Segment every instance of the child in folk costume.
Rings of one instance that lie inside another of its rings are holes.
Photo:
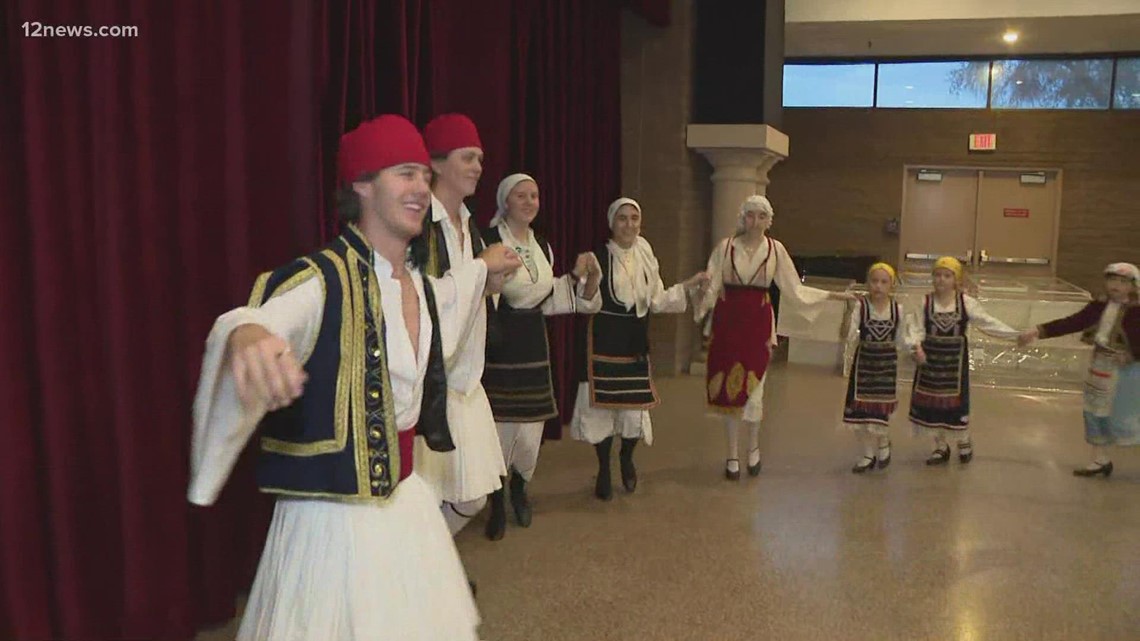
[[[518,270],[503,286],[494,317],[498,340],[489,341],[483,381],[495,417],[505,465],[510,473],[510,501],[519,526],[530,527],[532,514],[525,489],[536,469],[545,421],[558,416],[555,398],[545,316],[595,312],[602,306],[598,290],[600,269],[592,253],[579,254],[573,272],[556,278],[553,269],[554,259],[552,249],[545,239],[530,227],[539,212],[539,189],[534,177],[517,172],[502,180],[497,191],[497,212],[483,236],[488,245],[502,243],[520,255],[525,269]],[[507,524],[503,488],[491,494],[491,510],[485,533],[490,540],[500,540]]]
[[[740,478],[738,447],[740,421],[749,426],[748,474],[755,477],[760,471],[759,429],[763,413],[763,390],[772,349],[776,344],[775,319],[768,290],[774,282],[783,296],[811,306],[829,299],[845,300],[852,297],[802,285],[792,260],[782,243],[766,235],[775,215],[767,197],[755,195],[746,199],[741,206],[737,234],[718,243],[710,257],[706,270],[711,284],[693,315],[699,323],[712,309],[712,328],[706,376],[708,406],[712,412],[725,417],[727,448],[725,475],[730,481]]]
[[[1039,338],[1051,338],[1083,331],[1083,340],[1095,346],[1084,390],[1084,417],[1086,442],[1092,447],[1093,461],[1082,469],[1074,470],[1074,475],[1087,477],[1101,475],[1108,477],[1114,469],[1108,454],[1108,446],[1140,446],[1140,302],[1137,297],[1140,286],[1140,269],[1130,263],[1113,263],[1105,269],[1106,297],[1092,302],[1073,315],[1043,324],[1022,334],[1019,344],[1025,345]]]
[[[858,341],[850,371],[844,410],[843,421],[856,434],[862,445],[862,457],[851,470],[855,473],[864,473],[876,467],[880,469],[887,467],[891,460],[891,445],[888,432],[889,420],[897,406],[897,377],[898,351],[909,346],[910,335],[906,330],[902,307],[891,294],[897,273],[889,264],[880,262],[870,266],[867,275],[868,295],[860,299],[851,312],[848,324],[848,342]]]
[[[189,500],[198,505],[213,505],[247,441],[259,430],[258,485],[277,499],[264,551],[237,636],[238,641],[413,639],[448,641],[477,639],[478,615],[455,547],[432,490],[413,470],[413,439],[418,433],[434,451],[454,448],[443,404],[446,385],[443,365],[484,303],[484,288],[495,291],[489,276],[519,267],[518,257],[502,246],[437,280],[421,275],[422,262],[408,258],[408,243],[419,233],[430,201],[428,155],[419,132],[403,117],[385,114],[342,136],[338,156],[338,211],[347,229],[326,247],[259,278],[248,305],[219,316],[208,338],[195,402]]]
[[[956,437],[960,462],[967,463],[974,457],[969,431],[970,407],[969,372],[970,367],[968,343],[966,332],[969,324],[995,338],[1017,339],[1019,332],[988,314],[977,300],[961,291],[964,276],[963,267],[957,259],[944,256],[935,261],[932,272],[934,292],[925,296],[921,319],[915,319],[910,325],[912,333],[910,343],[916,345],[915,358],[919,365],[916,370],[911,400],[910,417],[917,434],[933,435],[935,448],[925,462],[929,465],[947,464],[951,454],[948,437]]]
[[[601,266],[601,310],[591,317],[582,343],[586,352],[571,425],[573,438],[594,444],[599,466],[594,495],[603,500],[612,499],[610,456],[614,435],[621,438],[620,461],[622,481],[627,492],[633,492],[638,484],[632,456],[635,446],[642,439],[652,445],[652,426],[648,410],[659,403],[649,358],[648,323],[650,313],[681,313],[687,309],[686,291],[694,291],[707,281],[707,275],[701,271],[684,282],[666,289],[660,277],[658,262],[649,243],[640,234],[642,208],[634,199],[619,198],[610,205],[607,215],[612,237],[596,254]]]
[[[470,334],[465,336],[456,355],[447,362],[447,413],[457,448],[452,452],[433,452],[421,441],[417,442],[417,470],[434,488],[441,499],[443,512],[453,534],[458,533],[486,504],[488,495],[501,488],[501,479],[506,475],[491,407],[481,383],[485,361],[488,308],[476,315]],[[414,251],[426,253],[426,273],[436,278],[477,258],[485,248],[481,235],[464,200],[474,194],[482,171],[483,149],[477,129],[469,118],[461,114],[444,114],[433,119],[424,129],[424,137],[431,159],[433,174],[431,212],[424,222],[424,231],[413,244]]]

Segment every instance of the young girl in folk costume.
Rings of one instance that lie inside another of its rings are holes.
[[[759,430],[763,407],[763,389],[772,348],[776,344],[775,321],[769,290],[774,281],[782,294],[805,305],[813,305],[828,299],[847,299],[848,295],[828,292],[802,285],[791,258],[782,243],[767,236],[775,214],[767,197],[756,195],[745,200],[741,207],[737,234],[719,243],[710,256],[707,269],[711,285],[693,315],[699,323],[711,309],[713,314],[707,374],[707,401],[711,411],[725,417],[727,440],[726,478],[737,481],[740,476],[738,445],[739,422],[749,425],[749,447],[748,472],[752,477],[760,472]]]
[[[499,340],[489,341],[483,381],[496,421],[505,464],[510,474],[510,501],[519,526],[529,527],[532,513],[525,489],[536,468],[545,420],[559,416],[555,401],[545,316],[596,312],[601,306],[598,288],[600,269],[592,253],[580,254],[571,273],[555,278],[553,252],[546,240],[529,227],[539,212],[539,189],[534,177],[517,172],[502,180],[497,191],[497,212],[483,236],[487,245],[502,243],[520,255],[525,269],[520,269],[504,284],[495,315]],[[491,510],[485,533],[490,540],[500,540],[505,533],[506,519],[503,488],[491,494]]]
[[[848,341],[858,341],[850,372],[842,421],[851,428],[861,442],[863,453],[851,472],[861,474],[877,467],[881,469],[887,467],[891,460],[891,447],[888,430],[890,417],[897,407],[897,370],[899,349],[908,346],[909,336],[905,329],[902,307],[891,294],[897,273],[889,264],[880,262],[871,266],[867,274],[868,295],[860,299],[851,312],[848,325]]]
[[[591,317],[582,343],[586,351],[571,427],[573,437],[595,445],[599,468],[594,494],[603,501],[612,499],[610,455],[614,435],[621,437],[620,463],[623,485],[629,493],[635,490],[638,481],[632,455],[639,440],[652,444],[652,427],[648,410],[660,402],[652,380],[648,339],[648,317],[650,313],[681,313],[687,309],[686,291],[694,291],[708,279],[704,271],[666,289],[660,277],[658,262],[649,243],[640,236],[641,209],[637,202],[628,198],[619,198],[610,205],[607,214],[613,238],[596,253],[601,267],[601,311]]]
[[[911,400],[910,418],[918,435],[924,433],[934,436],[935,449],[925,462],[929,465],[946,464],[950,457],[949,435],[957,439],[959,459],[964,464],[972,459],[973,451],[969,433],[970,406],[969,381],[969,355],[966,331],[969,324],[995,338],[1016,339],[1020,333],[988,314],[976,299],[960,291],[964,276],[962,264],[952,257],[940,257],[933,265],[933,292],[925,297],[921,319],[911,323],[912,337],[910,343],[916,345],[915,357],[919,365],[916,371]]]
[[[1140,446],[1140,305],[1137,298],[1140,285],[1140,269],[1130,263],[1114,263],[1105,269],[1107,296],[1090,303],[1076,314],[1041,325],[1022,334],[1019,344],[1025,345],[1038,338],[1051,338],[1083,331],[1083,339],[1095,345],[1084,393],[1084,416],[1086,440],[1092,447],[1093,460],[1087,467],[1073,471],[1076,476],[1110,476],[1114,467],[1108,455],[1108,446]]]

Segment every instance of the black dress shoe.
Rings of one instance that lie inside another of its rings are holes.
[[[876,457],[870,457],[864,456],[852,469],[851,471],[856,474],[862,474],[874,469],[877,461]]]
[[[959,459],[961,463],[969,463],[973,457],[972,443],[968,441],[967,442],[958,444]]]
[[[1098,464],[1098,467],[1091,469],[1085,468],[1074,470],[1072,475],[1080,477],[1091,477],[1099,475],[1102,475],[1107,478],[1113,473],[1113,463],[1110,461],[1104,464]]]
[[[739,462],[738,459],[728,459],[726,461],[725,476],[727,480],[736,481],[740,479],[739,465],[736,471],[729,470],[728,463],[735,461],[739,464]]]
[[[756,465],[748,464],[747,468],[749,476],[754,477],[758,476],[761,470],[761,462],[758,457]]]
[[[926,465],[941,465],[947,463],[950,457],[950,450],[949,445],[935,450],[934,450],[926,460]]]

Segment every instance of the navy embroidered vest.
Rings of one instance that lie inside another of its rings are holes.
[[[256,477],[263,493],[354,500],[381,500],[390,496],[400,481],[401,457],[387,358],[380,292],[373,266],[373,250],[353,225],[324,249],[259,277],[248,304],[255,308],[314,277],[320,279],[324,295],[323,315],[317,338],[310,354],[298,355],[309,378],[302,396],[290,406],[267,414],[261,425],[261,450]],[[433,328],[420,417],[416,429],[433,451],[450,451],[455,449],[446,420],[446,382],[435,297],[428,278],[423,279],[426,303]]]

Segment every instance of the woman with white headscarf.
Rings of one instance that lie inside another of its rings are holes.
[[[591,317],[582,343],[586,351],[571,427],[573,438],[594,444],[599,465],[595,495],[604,501],[612,498],[610,455],[614,435],[621,438],[620,463],[623,484],[627,492],[633,492],[638,484],[632,457],[635,446],[642,439],[652,445],[652,429],[649,410],[660,402],[652,380],[648,340],[648,314],[653,313],[683,313],[688,305],[686,293],[693,292],[707,281],[707,274],[700,272],[683,282],[666,289],[660,277],[658,262],[650,245],[640,234],[642,212],[639,204],[631,198],[619,198],[610,205],[607,215],[612,237],[596,254],[601,266],[601,311]]]
[[[1137,295],[1140,290],[1140,268],[1130,263],[1115,263],[1104,268],[1106,296],[1092,302],[1073,315],[1043,324],[1022,334],[1018,343],[1025,345],[1038,338],[1052,338],[1082,331],[1084,341],[1093,344],[1094,350],[1084,390],[1084,417],[1086,441],[1092,448],[1093,461],[1084,468],[1075,470],[1073,475],[1085,477],[1101,475],[1109,477],[1114,469],[1108,454],[1108,446],[1140,446],[1140,302]]]
[[[759,429],[763,413],[763,390],[772,349],[776,345],[775,320],[769,290],[773,283],[779,287],[782,296],[793,298],[808,308],[812,318],[820,310],[816,304],[829,299],[848,300],[852,295],[829,292],[802,285],[792,260],[783,244],[767,235],[774,218],[773,208],[766,196],[754,195],[742,202],[736,233],[720,242],[712,252],[706,268],[711,284],[694,313],[698,323],[712,310],[712,328],[706,375],[708,408],[711,412],[724,417],[727,437],[726,478],[737,481],[740,477],[738,446],[740,421],[749,426],[749,452],[747,469],[751,477],[760,473]]]
[[[491,404],[498,430],[505,465],[509,472],[510,500],[518,525],[529,528],[532,515],[525,488],[536,468],[545,420],[559,416],[555,401],[545,316],[595,312],[602,306],[598,290],[600,270],[592,253],[580,254],[571,273],[555,278],[553,268],[554,258],[551,246],[531,225],[539,212],[539,190],[536,180],[528,175],[516,172],[502,180],[497,191],[497,213],[482,236],[487,245],[502,244],[514,250],[521,258],[524,266],[507,279],[498,298],[495,319],[498,339],[488,341],[483,383]],[[485,533],[490,540],[500,540],[505,533],[506,519],[504,492],[502,488],[491,494],[491,511]]]

